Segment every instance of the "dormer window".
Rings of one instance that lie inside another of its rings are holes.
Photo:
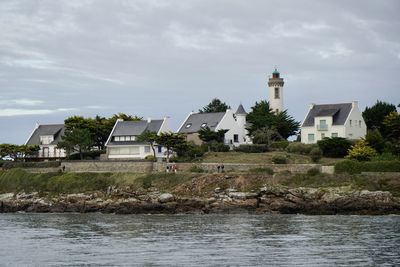
[[[202,123],[201,126],[203,128],[207,126],[207,123]]]
[[[192,125],[192,123],[188,123],[185,127],[187,129],[191,127]]]
[[[47,145],[54,141],[54,139],[53,135],[43,135],[45,136],[40,136],[40,144]]]

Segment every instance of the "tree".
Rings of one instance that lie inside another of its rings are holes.
[[[215,98],[211,100],[211,102],[206,106],[202,108],[204,109],[199,110],[199,113],[205,113],[222,112],[226,112],[226,110],[232,108],[229,106],[224,102],[223,102],[217,98]]]
[[[157,133],[155,132],[150,131],[146,131],[139,136],[138,137],[138,141],[145,142],[149,142],[153,152],[154,160],[156,159],[156,154],[155,147],[154,147],[158,139]]]
[[[317,142],[317,144],[323,152],[323,155],[327,157],[342,157],[346,156],[352,144],[352,143],[345,138],[338,137],[335,137],[331,138],[324,138],[324,139]]]
[[[296,134],[300,127],[300,123],[296,121],[290,116],[287,114],[287,110],[278,113],[274,113],[270,107],[269,102],[265,101],[255,102],[255,105],[251,108],[252,110],[247,116],[246,118],[250,125],[247,129],[249,131],[249,135],[253,137],[255,131],[267,127],[271,127],[275,128],[282,138],[286,139],[291,136]]]
[[[78,152],[82,161],[83,157],[83,152],[86,151],[90,150],[92,143],[92,142],[89,129],[84,129],[77,128],[70,130],[66,130],[62,139],[58,144],[57,147],[65,149],[68,154],[70,154],[74,152]]]
[[[219,143],[224,143],[225,135],[226,131],[227,132],[229,131],[225,129],[221,129],[217,131],[214,131],[212,130],[208,127],[203,127],[198,132],[199,134],[199,138],[203,141],[207,143],[213,141],[215,141]]]
[[[371,147],[375,149],[378,153],[382,153],[384,151],[385,145],[385,140],[382,136],[380,132],[377,128],[373,129],[368,130],[367,135],[366,133],[365,139]]]
[[[24,145],[4,144],[0,144],[0,158],[7,156],[17,161],[22,159],[27,156],[35,155],[39,150],[39,146],[35,145]]]
[[[386,132],[386,137],[387,145],[386,143],[387,150],[394,154],[400,155],[400,114],[396,112],[391,112],[390,114],[386,116],[383,122]]]
[[[376,150],[369,146],[367,142],[363,139],[361,139],[354,145],[349,149],[348,154],[346,157],[348,159],[354,159],[360,161],[369,161],[372,157],[377,156],[377,154]]]
[[[116,113],[111,118],[107,118],[96,115],[96,118],[85,118],[81,116],[73,116],[68,118],[64,120],[66,130],[81,129],[85,129],[89,130],[92,143],[92,146],[98,148],[99,150],[103,150],[105,146],[107,140],[111,132],[113,127],[118,119],[122,119],[125,121],[134,121],[141,120],[142,118],[135,116],[122,113]]]
[[[167,162],[169,162],[169,159],[170,153],[180,148],[184,145],[186,144],[186,138],[184,134],[180,133],[174,133],[170,132],[170,133],[163,132],[158,136],[156,142],[160,145],[164,146],[167,150]]]
[[[279,134],[275,127],[263,127],[263,128],[255,130],[253,133],[253,143],[256,144],[266,144],[268,148],[270,147],[273,141],[279,141],[283,140],[282,136]]]
[[[366,107],[362,115],[364,119],[368,129],[378,129],[385,138],[386,135],[383,123],[384,118],[392,112],[396,111],[396,107],[392,104],[378,100],[372,107]]]

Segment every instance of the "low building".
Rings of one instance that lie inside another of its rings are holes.
[[[64,124],[36,124],[35,128],[25,144],[28,145],[38,145],[40,149],[36,155],[32,155],[24,159],[29,160],[44,160],[42,161],[51,160],[57,160],[62,159],[66,157],[66,153],[64,149],[57,148],[57,145],[62,138],[65,130]]]
[[[358,101],[351,102],[353,103],[329,104],[323,104],[319,105],[315,104],[311,104],[307,115],[301,127],[301,142],[307,144],[312,144],[326,137],[339,137],[356,140],[365,137],[367,130],[366,124],[358,107]]]
[[[148,156],[153,156],[153,152],[150,143],[146,142],[142,142],[138,140],[138,137],[147,131],[156,132],[158,135],[163,132],[170,132],[168,117],[160,120],[151,120],[129,121],[117,120],[106,143],[107,151],[107,159],[144,159]],[[166,150],[164,147],[156,145],[155,148],[157,158],[166,158]]]
[[[246,113],[241,103],[234,114],[229,108],[226,112],[208,113],[190,113],[180,127],[178,132],[186,134],[187,138],[187,141],[191,141],[198,145],[202,145],[202,141],[199,137],[199,130],[208,127],[211,131],[228,130],[225,134],[224,143],[231,146],[238,146],[242,144],[248,144],[252,142],[247,135],[246,124]]]

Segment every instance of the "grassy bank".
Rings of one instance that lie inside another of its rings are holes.
[[[29,173],[21,169],[0,170],[0,193],[19,192],[39,192],[43,194],[82,193],[97,191],[106,191],[109,186],[113,186],[127,192],[145,192],[150,188],[156,188],[162,192],[171,192],[178,195],[187,196],[211,196],[217,187],[223,189],[234,188],[240,191],[247,191],[256,190],[265,185],[295,187],[312,187],[316,188],[337,187],[347,187],[353,189],[374,191],[378,190],[391,192],[395,196],[400,197],[400,177],[394,175],[390,176],[375,175],[347,174],[330,175],[317,173],[300,174],[280,173],[273,175],[270,170],[259,169],[248,172],[241,172],[225,174],[189,173],[165,174],[167,173],[146,174],[124,173],[47,173],[39,174]]]

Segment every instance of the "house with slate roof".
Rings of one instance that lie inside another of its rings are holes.
[[[301,142],[307,144],[312,144],[326,137],[341,137],[354,140],[364,138],[367,132],[367,128],[365,122],[359,109],[357,100],[351,103],[331,104],[319,104],[321,105],[311,104],[307,115],[301,127]]]
[[[41,125],[36,123],[36,126],[25,144],[28,145],[38,145],[40,149],[37,154],[25,159],[30,160],[57,160],[62,159],[66,157],[66,153],[64,149],[57,148],[57,144],[61,139],[64,133],[65,129],[64,124],[45,124]]]
[[[159,120],[151,120],[129,121],[117,120],[106,143],[107,151],[107,159],[143,159],[149,156],[153,156],[153,152],[151,148],[150,143],[138,141],[138,137],[146,131],[155,132],[159,134],[163,132],[170,132],[169,121],[167,117]],[[156,146],[155,149],[157,158],[166,158],[166,149],[161,146]]]
[[[224,143],[232,147],[251,143],[251,139],[247,136],[246,123],[246,116],[247,114],[242,105],[240,104],[236,112],[234,114],[229,108],[226,112],[206,113],[196,113],[190,112],[187,117],[178,130],[179,133],[184,133],[187,137],[187,141],[191,141],[198,145],[202,144],[202,141],[199,137],[198,131],[203,128],[207,127],[214,131],[224,129],[229,131],[225,133],[225,139]]]

